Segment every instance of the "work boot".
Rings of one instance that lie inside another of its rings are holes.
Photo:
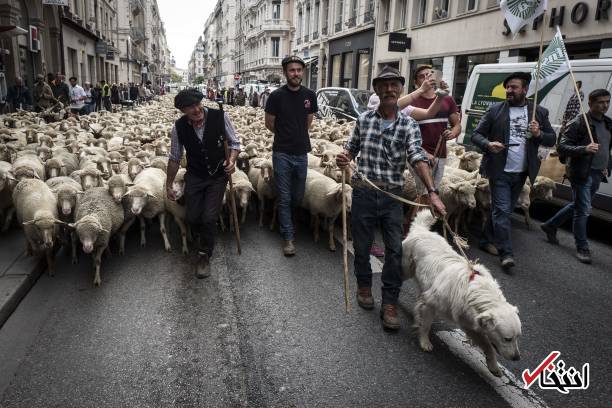
[[[511,275],[512,273],[512,269],[515,265],[515,262],[512,256],[506,256],[501,259],[501,267],[503,268],[504,272]]]
[[[383,328],[390,330],[398,330],[400,327],[399,319],[398,318],[397,305],[391,304],[383,304],[381,308],[380,315],[382,320]]]
[[[210,267],[209,258],[208,254],[201,252],[199,252],[198,257],[198,261],[196,267],[196,276],[198,279],[202,279],[210,276]]]
[[[371,287],[360,287],[357,291],[356,298],[357,296],[357,302],[359,306],[367,310],[370,310],[374,308],[374,301],[372,296]]]
[[[285,240],[283,246],[283,252],[286,257],[290,257],[295,255],[296,253],[296,249],[294,245],[293,240]]]
[[[592,262],[591,254],[589,249],[578,249],[576,255],[577,259],[582,263],[589,264],[593,263]]]
[[[495,256],[499,255],[497,248],[491,243],[487,243],[479,246],[482,250],[490,254]]]
[[[560,244],[556,236],[557,230],[556,228],[551,226],[544,223],[540,225],[541,230],[546,234],[546,235],[548,242],[552,244],[556,245]]]

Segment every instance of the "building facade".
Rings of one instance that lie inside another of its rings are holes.
[[[201,36],[200,36],[197,41],[188,64],[188,75],[189,81],[195,81],[199,77],[204,77],[205,51],[204,42]]]

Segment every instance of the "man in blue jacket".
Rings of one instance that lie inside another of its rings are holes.
[[[506,101],[491,106],[483,117],[472,135],[472,142],[484,152],[480,170],[481,174],[489,179],[491,195],[491,215],[481,238],[481,248],[492,254],[499,255],[501,265],[508,273],[515,264],[512,248],[510,215],[513,211],[527,177],[534,183],[540,167],[538,152],[539,146],[552,147],[557,139],[548,119],[548,111],[539,105],[535,107],[526,97],[531,75],[523,72],[514,72],[504,80],[503,85],[506,90]],[[534,107],[536,111],[536,120],[531,120]]]

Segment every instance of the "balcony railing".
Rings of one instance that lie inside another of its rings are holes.
[[[315,31],[314,33],[313,31],[312,38],[314,40],[318,39],[319,35],[317,31]]]
[[[301,44],[302,40],[301,38],[297,38],[296,40],[296,44],[299,45]]]
[[[335,31],[333,32],[338,32],[342,30],[342,23],[340,22],[335,24]]]
[[[140,42],[144,40],[146,38],[144,30],[141,28],[136,27],[132,27],[131,30],[131,34],[132,40],[136,42]]]
[[[132,11],[133,14],[136,15],[140,13],[144,8],[143,5],[142,0],[130,0],[129,3],[130,3],[130,7]]]
[[[372,22],[373,20],[373,15],[374,15],[373,11],[366,11],[364,14],[364,21],[365,23]]]
[[[325,27],[322,27],[321,32],[322,35],[326,35],[328,34],[328,30],[327,26],[323,26]]]
[[[309,36],[308,34],[304,36],[304,43],[307,43],[309,40]]]
[[[346,24],[347,24],[347,27],[354,27],[356,24],[356,16],[349,18]]]
[[[261,58],[251,61],[245,63],[245,68],[248,69],[254,69],[259,67],[270,66],[277,66],[277,67],[281,65],[281,60],[283,60],[279,57],[268,57],[266,58]]]

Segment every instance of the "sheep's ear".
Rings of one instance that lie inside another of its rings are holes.
[[[111,233],[109,231],[104,229],[100,229],[101,232],[108,234]]]
[[[67,226],[68,224],[60,220],[56,219],[55,218],[54,223],[57,225],[62,225]]]
[[[129,196],[129,195],[131,191],[127,190],[129,191],[127,191],[123,194],[122,198],[124,198],[128,196]]]
[[[26,225],[31,225],[35,223],[34,219],[29,221],[24,222],[21,224]]]
[[[74,230],[76,227],[76,223],[65,223],[65,226],[70,229]]]
[[[146,195],[148,197],[155,198],[155,196],[149,192],[147,192]]]
[[[7,179],[12,181],[16,181],[16,178],[12,175],[14,174],[8,173],[7,173],[6,177]]]
[[[40,181],[40,177],[35,171],[34,173],[34,178],[39,179]]]
[[[134,186],[134,183],[132,182],[130,183],[126,183],[125,186],[128,187]]]

